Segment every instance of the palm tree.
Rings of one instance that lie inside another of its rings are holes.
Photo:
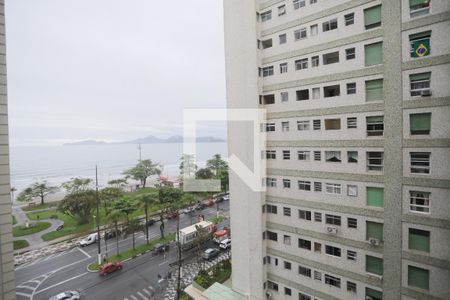
[[[143,194],[139,199],[138,197],[138,201],[143,209],[144,209],[145,215],[145,224],[146,240],[147,244],[149,244],[149,240],[148,219],[148,210],[150,205],[157,203],[158,199],[156,195],[155,194],[147,193],[148,194]]]
[[[142,224],[141,224],[139,219],[137,218],[130,218],[128,221],[126,228],[126,235],[132,234],[132,239],[133,251],[137,250],[136,249],[135,244],[135,233],[140,230],[142,229]]]
[[[116,237],[116,247],[117,255],[118,257],[120,253],[119,244],[119,231],[118,226],[119,228],[119,222],[123,220],[124,216],[122,212],[119,210],[115,209],[111,211],[110,212],[108,216],[108,221],[111,222],[114,228],[115,233]],[[106,244],[106,239],[105,242]]]

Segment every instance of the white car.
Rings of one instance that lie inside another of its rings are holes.
[[[220,248],[225,250],[229,248],[230,246],[231,248],[231,238],[227,238],[223,240],[222,240],[219,245]]]
[[[195,208],[193,207],[188,207],[184,209],[183,212],[183,213],[187,214],[185,213],[190,213],[195,211]]]
[[[223,195],[223,200],[225,201],[229,201],[230,199],[229,195],[225,195],[224,197]]]
[[[80,241],[79,244],[82,247],[84,247],[92,244],[98,241],[98,237],[97,233],[94,233],[89,235]]]
[[[80,298],[80,294],[76,291],[66,291],[50,298],[50,300],[79,300]]]

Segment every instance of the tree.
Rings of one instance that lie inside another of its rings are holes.
[[[129,176],[135,180],[139,180],[143,188],[145,188],[146,184],[147,178],[154,175],[160,175],[161,173],[160,167],[157,163],[153,163],[150,159],[146,160],[143,160],[138,162],[138,164],[134,167],[123,172],[124,175],[128,175]]]
[[[128,197],[123,197],[113,202],[113,209],[121,212],[126,218],[125,234],[127,235],[132,234],[133,240],[133,250],[135,250],[135,232],[139,230],[141,225],[137,218],[130,218],[131,214],[137,210],[137,204],[135,200]]]
[[[110,210],[109,208],[112,203],[123,195],[123,191],[119,188],[113,187],[108,187],[99,191],[99,198],[103,205],[105,210],[105,214],[108,215]]]
[[[199,179],[210,179],[214,177],[214,173],[208,168],[201,168],[203,169],[199,169],[196,173],[196,177]]]
[[[42,205],[44,204],[44,200],[47,195],[55,193],[59,190],[59,188],[54,186],[49,186],[47,182],[43,181],[44,182],[36,182],[34,183],[29,187],[20,193],[17,199],[19,201],[25,201],[29,202],[35,198],[40,198],[41,204]]]
[[[201,226],[196,225],[195,227],[196,229],[196,233],[194,237],[193,243],[196,248],[197,252],[197,264],[199,265],[200,269],[202,271],[202,267],[201,263],[202,259],[201,258],[204,244],[210,239],[211,235],[207,228],[205,228]]]
[[[120,188],[121,189],[125,187],[127,183],[127,178],[118,178],[120,179],[115,179],[108,181],[108,184],[116,188]]]
[[[177,206],[180,201],[183,194],[183,190],[171,187],[160,187],[158,190],[158,198],[161,206],[159,211],[161,211],[159,215],[161,223],[160,225],[161,239],[164,239],[164,230],[165,226],[164,221],[164,215],[175,211],[179,208]]]
[[[213,171],[216,177],[218,176],[220,170],[226,168],[227,168],[228,165],[227,164],[222,158],[220,154],[215,154],[212,159],[207,160],[207,167]]]
[[[132,239],[133,251],[136,250],[135,243],[135,233],[143,229],[143,227],[138,218],[129,218],[125,228],[125,236],[132,235]]]
[[[85,190],[67,194],[59,204],[58,206],[58,210],[63,213],[70,216],[78,219],[78,224],[84,224],[88,223],[91,216],[93,210],[96,206],[96,192],[93,190]]]
[[[192,154],[183,154],[181,158],[181,162],[179,167],[181,176],[192,177],[194,176],[197,170],[197,166],[194,162],[194,155]]]
[[[149,240],[148,221],[148,212],[149,206],[150,206],[157,203],[158,201],[158,196],[152,193],[142,194],[138,199],[139,202],[143,208],[145,213],[145,228],[146,238],[147,244],[149,244]]]
[[[119,244],[119,223],[124,217],[123,213],[121,211],[114,209],[109,213],[109,214],[107,217],[109,222],[113,225],[116,237],[116,247],[117,255],[118,257],[120,253]]]
[[[72,178],[68,181],[63,183],[62,186],[69,194],[73,193],[82,192],[89,190],[90,190],[93,180],[89,178],[84,178],[78,177],[76,178]]]
[[[220,180],[221,184],[221,190],[224,192],[228,191],[229,187],[229,172],[228,168],[224,168],[219,171],[219,175],[218,176]]]

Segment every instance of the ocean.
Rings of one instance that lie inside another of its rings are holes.
[[[18,192],[34,182],[46,180],[51,185],[58,185],[74,177],[84,177],[95,178],[95,166],[98,165],[98,174],[99,184],[104,186],[110,180],[123,177],[122,172],[127,169],[134,166],[139,161],[139,153],[138,146],[134,144],[110,144],[106,145],[62,146],[10,146],[11,186],[16,188]],[[179,168],[180,158],[183,152],[183,144],[166,143],[162,144],[141,144],[142,159],[149,159],[162,165],[163,169],[162,175],[173,178],[179,175]],[[204,166],[207,160],[215,154],[221,154],[223,158],[227,159],[227,143],[198,143],[196,157],[199,168]]]

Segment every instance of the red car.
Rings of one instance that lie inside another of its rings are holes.
[[[114,272],[123,268],[123,264],[120,262],[110,262],[112,263],[107,263],[101,266],[100,270],[99,271],[100,275],[106,275]]]
[[[210,207],[214,205],[215,204],[214,200],[210,199],[209,199],[206,204],[207,204],[208,207]]]
[[[171,213],[167,215],[167,219],[172,220],[170,219],[175,219],[179,217],[179,215],[178,211]]]

